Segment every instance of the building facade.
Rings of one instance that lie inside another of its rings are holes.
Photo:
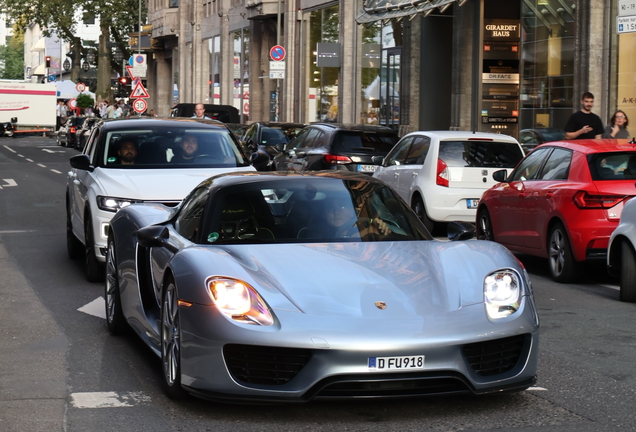
[[[149,107],[164,116],[175,102],[198,102],[235,105],[240,111],[244,122],[277,120],[302,122],[331,121],[388,125],[403,133],[411,130],[444,129],[491,131],[518,136],[522,129],[563,128],[569,116],[579,108],[580,95],[587,90],[596,95],[594,111],[606,122],[617,107],[636,119],[634,33],[619,33],[617,18],[622,0],[289,0],[199,0],[192,2],[173,0],[148,0],[151,43],[148,58]],[[281,61],[281,52],[270,53],[273,46],[283,46],[285,57]]]

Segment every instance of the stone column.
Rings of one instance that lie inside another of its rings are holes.
[[[359,119],[356,116],[356,107],[359,93],[354,90],[358,88],[356,71],[358,67],[356,52],[357,52],[358,31],[358,27],[355,20],[358,9],[358,0],[349,0],[340,2],[340,33],[341,55],[341,64],[339,77],[338,94],[338,121],[345,123],[358,123]]]
[[[156,114],[160,117],[170,117],[170,110],[173,105],[173,89],[172,80],[171,59],[165,59],[166,51],[157,51],[155,54],[155,70],[156,84],[154,87],[156,100],[154,104]],[[165,85],[165,83],[169,83],[169,85]]]
[[[177,84],[178,82],[178,101],[181,103],[190,102],[186,95],[187,79],[186,81],[187,71],[186,63],[187,57],[187,50],[186,37],[187,32],[186,29],[190,26],[187,19],[188,15],[188,9],[187,4],[182,4],[179,8],[179,34],[177,35],[178,39],[178,61],[179,67]]]

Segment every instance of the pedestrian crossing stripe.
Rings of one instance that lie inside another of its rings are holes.
[[[130,407],[138,405],[145,404],[150,402],[150,397],[141,392],[79,392],[70,394],[70,403],[76,408],[84,409],[95,408],[107,408]]]

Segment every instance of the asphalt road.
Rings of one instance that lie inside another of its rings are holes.
[[[219,404],[196,399],[175,402],[162,395],[160,362],[135,336],[113,337],[106,332],[103,316],[103,285],[86,282],[81,261],[71,261],[66,256],[64,196],[68,158],[78,152],[55,146],[55,140],[42,137],[0,138],[0,371],[0,432],[172,431],[368,431],[577,431],[636,431],[636,366],[636,305],[619,303],[616,281],[609,278],[602,266],[587,266],[578,284],[556,284],[547,277],[546,261],[530,257],[519,256],[530,273],[541,320],[540,362],[537,386],[523,392],[480,397],[452,396],[391,401],[362,400],[339,402],[317,402],[301,405],[248,406]]]

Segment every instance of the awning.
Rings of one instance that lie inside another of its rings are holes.
[[[31,47],[30,51],[40,51],[45,50],[45,46],[46,42],[45,38],[41,38]]]
[[[441,14],[443,12],[455,2],[461,7],[467,0],[365,0],[359,15],[356,19],[358,24],[368,24],[382,20],[387,20],[412,16],[419,14],[426,16],[433,12],[437,8]]]
[[[45,75],[46,73],[46,68],[44,63],[39,65],[32,71],[31,75]]]

